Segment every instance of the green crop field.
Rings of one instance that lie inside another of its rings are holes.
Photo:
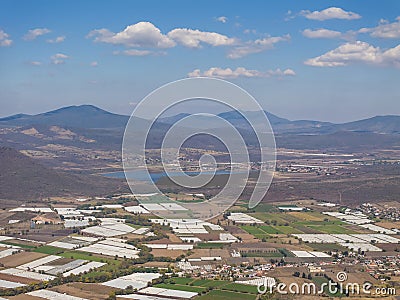
[[[199,242],[195,247],[195,248],[200,249],[217,249],[222,248],[227,244],[221,243],[211,243]]]
[[[113,258],[103,258],[98,256],[92,255],[89,253],[83,252],[67,251],[60,254],[59,255],[67,258],[80,259],[92,261],[103,262],[109,263],[115,261],[115,259]]]
[[[266,252],[267,253],[259,252],[256,252],[252,253],[248,253],[241,255],[244,257],[257,257],[274,258],[281,258],[285,256],[282,253],[278,252],[270,252],[272,253]]]
[[[196,298],[196,299],[203,300],[224,300],[228,299],[233,300],[252,300],[256,299],[257,296],[253,294],[238,293],[229,291],[217,290],[212,290],[207,294]]]
[[[192,278],[180,277],[174,277],[168,280],[166,280],[166,283],[173,283],[171,282],[182,285],[188,284],[196,280]]]
[[[172,289],[184,291],[201,293],[202,292],[206,289],[205,287],[195,286],[183,285],[173,284],[163,283],[159,283],[161,284],[156,284],[155,287],[170,289]]]
[[[277,229],[284,234],[291,234],[304,233],[298,229],[291,226],[272,226]]]
[[[42,246],[35,249],[34,252],[37,252],[52,255],[60,254],[60,253],[64,252],[64,249],[50,246]]]
[[[6,241],[3,241],[0,243],[13,246],[17,246],[25,249],[31,249],[36,248],[36,246],[23,244],[21,243],[10,242]]]
[[[228,284],[223,286],[222,289],[224,290],[228,290],[238,292],[242,292],[254,294],[258,294],[257,288],[256,286],[248,285],[234,283],[230,283]]]
[[[226,284],[230,283],[229,281],[213,280],[202,279],[198,279],[191,283],[194,286],[211,287],[219,287]]]
[[[249,233],[254,235],[257,234],[265,234],[265,232],[258,227],[256,226],[245,225],[240,227],[242,228],[242,229]]]
[[[269,238],[270,236],[268,235],[281,234],[288,234],[303,233],[303,231],[301,231],[289,225],[286,226],[282,225],[267,225],[255,226],[245,225],[240,227],[242,228],[242,229],[260,239],[265,238]]]
[[[195,299],[239,299],[254,299],[257,294],[257,287],[243,284],[239,284],[229,281],[217,280],[203,279],[181,278],[171,278],[162,283],[155,285],[156,287],[173,289],[178,290],[194,292],[201,294],[203,294]]]
[[[328,251],[335,251],[333,252],[342,251],[346,251],[349,249],[347,248],[337,244],[330,244],[322,243],[324,244],[318,243],[309,243],[306,245],[310,247],[315,251],[323,251],[321,252]]]
[[[286,223],[287,221],[281,218],[282,213],[277,212],[275,213],[271,213],[258,212],[254,213],[250,213],[248,214],[260,220],[265,222],[268,221],[270,222],[275,221],[282,224]]]
[[[252,210],[256,212],[260,212],[264,213],[275,212],[279,210],[274,206],[275,205],[265,203],[261,203],[258,205],[253,209]]]
[[[264,225],[259,227],[263,232],[264,230],[264,233],[271,234],[280,234],[284,233],[275,227],[267,225]]]

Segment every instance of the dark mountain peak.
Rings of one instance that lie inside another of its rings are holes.
[[[9,121],[18,119],[26,117],[28,117],[31,115],[20,113],[18,114],[12,115],[7,117],[1,118],[0,117],[0,122],[3,121]]]
[[[93,105],[72,105],[74,106],[70,106],[64,107],[54,110],[40,114],[38,115],[43,115],[45,116],[59,114],[70,113],[77,114],[75,113],[84,114],[97,114],[116,115],[112,113]]]
[[[115,114],[104,110],[93,105],[79,105],[77,106],[70,106],[35,115],[20,115],[20,117],[11,117],[0,119],[0,125],[16,126],[39,125],[43,124],[46,125],[53,125],[80,128],[120,128],[125,126],[129,118],[129,116]]]

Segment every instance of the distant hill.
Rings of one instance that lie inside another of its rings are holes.
[[[54,125],[81,128],[120,128],[125,126],[129,118],[129,116],[120,115],[111,113],[92,105],[82,105],[78,106],[70,106],[44,113],[33,115],[19,114],[0,119],[0,125],[15,126],[40,125],[40,124],[47,125]]]
[[[0,118],[0,121],[4,122],[16,120],[18,119],[22,119],[26,118],[31,117],[31,115],[25,114],[19,113],[21,114],[18,114],[10,116],[4,118]],[[11,123],[13,122],[9,122]]]
[[[42,165],[35,160],[23,154],[12,148],[0,147],[0,164],[1,168],[0,177],[0,198],[7,199],[36,200],[40,198],[59,196],[95,196],[106,195],[113,192],[128,192],[128,188],[124,181],[116,179],[111,179],[99,176],[91,175],[76,175],[56,170]]]
[[[336,125],[335,128],[337,129],[349,131],[368,132],[380,133],[387,134],[400,134],[400,116],[392,115],[388,115],[386,116],[377,116],[370,118],[362,120],[341,124]]]
[[[248,123],[240,112],[236,111],[229,111],[218,114],[217,116],[223,119],[228,121],[236,127],[244,129],[249,129]],[[199,126],[199,127],[216,128],[221,127],[221,122],[216,121],[214,117],[203,115],[205,116],[194,116],[193,119],[194,120],[190,126],[194,127]],[[282,118],[268,112],[264,111],[264,113],[273,127],[276,127],[282,124],[289,124],[292,122],[290,120]],[[181,113],[176,115],[168,117],[161,118],[160,122],[167,124],[173,124],[182,119],[191,115],[188,113]],[[250,117],[252,122],[260,124],[262,122],[266,119],[260,119],[258,114],[255,112],[246,112],[246,115]]]
[[[319,135],[330,134],[337,132],[349,131],[360,132],[364,132],[384,134],[400,134],[400,116],[378,116],[367,119],[340,124],[309,120],[297,120],[293,121],[279,117],[266,111],[264,111],[275,133],[282,134],[315,134]],[[228,121],[236,127],[247,130],[250,129],[249,124],[239,112],[235,111],[230,111],[218,114],[218,116]],[[216,122],[212,117],[202,116],[194,116],[191,127],[196,127],[219,128],[221,123]],[[187,113],[182,113],[169,117],[161,118],[160,122],[167,124],[173,124],[182,119],[191,115]],[[247,112],[254,124],[259,124],[265,120],[257,117],[256,113]]]

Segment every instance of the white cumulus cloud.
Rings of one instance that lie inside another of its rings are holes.
[[[342,34],[341,32],[337,31],[330,30],[326,29],[318,29],[316,30],[306,29],[302,32],[303,36],[304,36],[308,38],[340,38]]]
[[[268,37],[251,41],[246,42],[245,44],[237,46],[230,50],[228,54],[228,58],[235,59],[240,58],[246,56],[250,54],[262,52],[274,48],[274,44],[285,41],[289,41],[291,37],[288,33],[287,35],[274,37]]]
[[[200,48],[205,45],[216,47],[221,46],[229,47],[228,58],[239,58],[249,54],[261,52],[273,48],[276,43],[290,40],[290,35],[278,36],[275,37],[269,36],[255,40],[251,40],[246,42],[241,41],[237,38],[214,32],[202,31],[197,29],[183,28],[176,28],[171,30],[167,33],[162,33],[161,30],[149,22],[140,22],[135,24],[127,26],[123,31],[115,33],[105,28],[90,31],[86,38],[92,38],[94,42],[99,42],[124,46],[131,49],[113,51],[116,54],[120,54],[134,56],[157,55],[164,55],[165,51],[157,51],[154,49],[161,49],[172,48],[181,45],[188,48]]]
[[[46,28],[35,28],[37,29],[32,29],[30,30],[24,35],[23,39],[27,41],[31,41],[36,39],[38,37],[47,34],[51,32],[52,31]]]
[[[374,65],[380,65],[400,67],[400,45],[386,50],[381,50],[380,48],[361,41],[354,42],[346,43],[337,48],[317,57],[309,59],[305,62],[306,65],[322,67],[327,67],[346,66],[350,64],[359,63]]]
[[[168,37],[180,44],[186,47],[193,48],[197,48],[201,46],[201,42],[212,46],[225,46],[234,44],[237,41],[233,38],[230,38],[224,35],[218,33],[212,32],[206,32],[202,31],[183,28],[172,29],[168,34]]]
[[[237,40],[215,32],[209,32],[184,28],[176,28],[164,35],[159,28],[149,22],[140,22],[135,24],[127,26],[123,31],[116,33],[111,32],[107,29],[100,29],[92,30],[86,37],[91,38],[96,42],[108,43],[118,45],[123,45],[127,47],[146,48],[169,48],[174,47],[178,44],[191,48],[196,48],[200,47],[202,43],[214,46],[222,46],[231,45],[235,43]]]
[[[113,44],[118,45],[123,45],[129,47],[143,47],[166,48],[174,47],[176,44],[171,38],[166,35],[162,34],[160,30],[150,22],[140,22],[135,24],[127,26],[123,31],[116,33],[112,32],[107,29],[97,29],[90,32],[87,37],[94,38],[94,42],[100,42]]]
[[[334,7],[330,7],[320,11],[314,11],[304,10],[300,12],[300,16],[301,15],[308,19],[322,21],[330,19],[341,19],[350,20],[359,19],[362,17],[358,14],[353,12],[343,10],[342,8]]]
[[[282,70],[278,68],[278,69],[274,70],[262,71],[247,69],[242,67],[235,68],[237,69],[213,67],[209,69],[202,72],[200,69],[196,69],[189,73],[188,72],[188,77],[198,77],[202,76],[207,77],[226,78],[225,79],[242,77],[249,78],[255,78],[259,77],[264,78],[273,77],[296,76],[295,72],[291,69]]]
[[[388,22],[384,20],[381,20],[380,24],[376,27],[372,28],[363,28],[358,31],[361,33],[370,33],[371,37],[384,38],[392,38],[390,39],[400,38],[400,16],[398,17],[397,17],[395,22],[391,23]]]
[[[290,76],[295,76],[296,74],[294,70],[290,69],[286,69],[283,71],[283,75]]]
[[[323,39],[321,38],[329,39],[333,39],[338,38],[349,41],[354,41],[356,38],[357,32],[355,31],[350,31],[352,30],[343,33],[338,31],[331,30],[322,28],[314,30],[310,29],[304,29],[302,33],[305,37],[313,39]]]
[[[98,62],[96,61],[94,61],[90,63],[90,66],[95,67],[97,67],[98,66]]]
[[[8,34],[2,30],[0,28],[0,46],[3,47],[11,46],[12,42],[12,41],[13,40],[9,39],[9,34]]]

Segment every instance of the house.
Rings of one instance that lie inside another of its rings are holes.
[[[54,224],[52,225],[62,224],[62,223],[61,219],[57,216],[53,214],[45,214],[41,215],[38,215],[30,220],[32,222],[39,225],[42,224]]]

